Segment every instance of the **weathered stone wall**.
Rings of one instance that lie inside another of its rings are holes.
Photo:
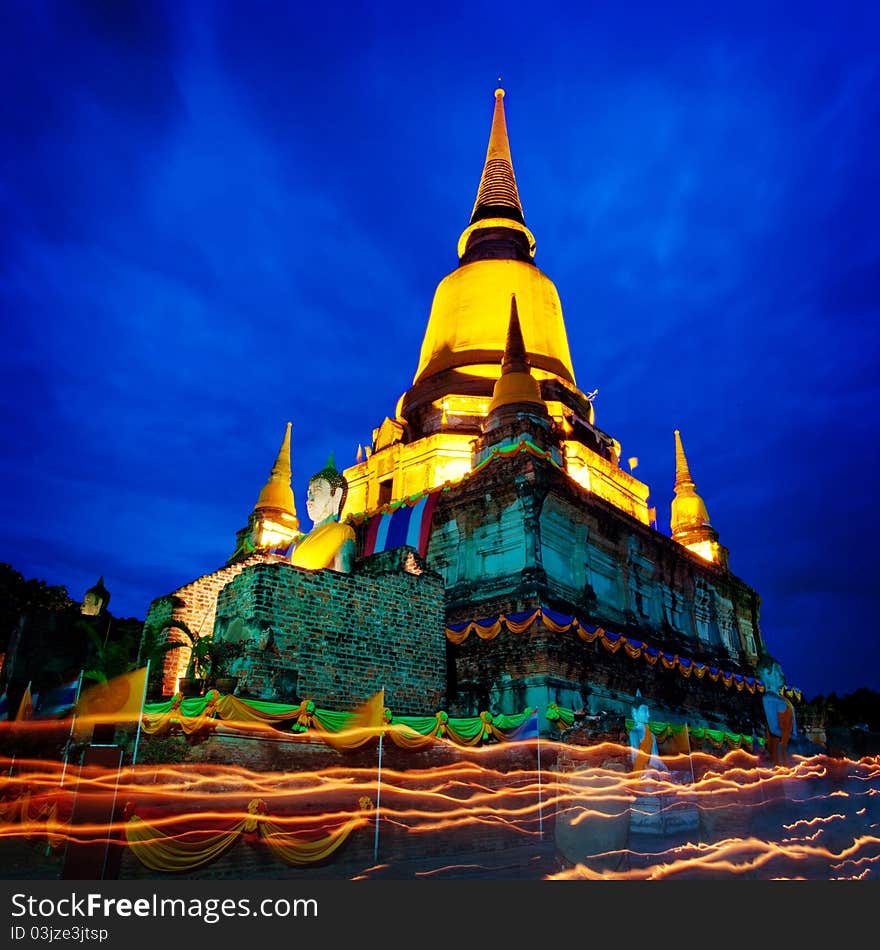
[[[473,633],[459,645],[450,645],[450,658],[455,670],[455,690],[449,690],[448,707],[457,715],[474,715],[484,708],[507,713],[519,712],[528,705],[545,709],[550,702],[593,715],[606,712],[629,717],[637,689],[649,705],[652,719],[741,732],[763,734],[764,717],[759,694],[723,685],[722,679],[684,677],[678,669],[666,669],[659,661],[650,666],[643,657],[631,658],[622,646],[612,655],[598,639],[589,644],[573,632],[554,633],[539,622],[519,635],[504,629],[493,639],[483,641]]]
[[[448,586],[447,602],[451,621],[487,616],[495,600],[515,600],[527,591],[571,606],[569,611],[620,632],[639,632],[645,640],[675,638],[726,659],[752,666],[760,643],[758,595],[732,573],[702,560],[672,540],[597,498],[547,462],[525,454],[495,460],[471,478],[443,493],[437,506],[427,564],[441,573]]]
[[[545,606],[662,650],[747,676],[753,675],[759,642],[759,596],[732,573],[701,560],[670,539],[596,497],[545,460],[526,452],[496,459],[472,477],[443,493],[436,508],[427,564],[447,580],[447,623],[482,619]],[[521,635],[502,634],[497,640],[483,641],[474,636],[459,647],[451,646],[450,708],[475,714],[491,703],[504,712],[519,712],[524,704],[584,706],[588,699],[623,712],[638,688],[658,719],[663,708],[704,724],[733,729],[752,718],[752,701],[715,683],[708,684],[628,658],[623,651],[610,656],[600,644],[594,648],[571,636],[533,630]]]
[[[446,676],[446,647],[442,580],[431,574],[413,575],[400,570],[377,574],[303,570],[286,563],[251,565],[222,589],[217,600],[215,636],[248,643],[239,666],[239,694],[274,700],[312,699],[319,707],[348,710],[384,686],[387,705],[400,715],[422,714],[440,709],[445,704]]]

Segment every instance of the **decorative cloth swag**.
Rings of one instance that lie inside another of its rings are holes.
[[[211,833],[197,835],[197,840],[186,840],[186,833],[170,835],[136,815],[131,817],[125,828],[127,843],[140,862],[154,871],[178,873],[188,872],[214,861],[234,844],[240,836],[257,834],[275,857],[289,865],[304,866],[326,859],[346,841],[353,831],[368,824],[373,803],[365,796],[358,801],[359,811],[330,831],[313,838],[288,832],[278,821],[266,815],[266,804],[260,799],[252,799],[247,806],[247,815],[224,829]]]
[[[298,705],[241,699],[212,689],[203,697],[184,699],[178,694],[163,703],[145,705],[142,721],[143,732],[152,735],[162,734],[175,724],[189,735],[212,727],[217,720],[273,728],[288,724],[291,732],[320,738],[338,750],[354,749],[382,733],[403,749],[422,749],[441,738],[462,746],[474,746],[486,741],[515,741],[521,737],[520,729],[533,713],[532,708],[513,715],[482,713],[476,717],[450,717],[444,710],[428,716],[396,716],[387,708],[381,709],[374,725],[366,724],[354,711],[335,711],[318,708],[312,700],[305,700]]]
[[[753,750],[755,744],[763,746],[765,742],[763,737],[692,726],[683,723],[677,724],[662,722],[648,722],[648,728],[659,742],[667,742],[673,745],[678,753],[687,754],[692,750],[692,742],[707,742],[714,750],[723,748]],[[635,726],[635,720],[626,719],[626,728],[629,733]]]
[[[304,866],[326,859],[342,845],[355,830],[369,824],[374,806],[369,797],[363,796],[358,802],[357,811],[334,822],[334,827],[313,833],[292,833],[286,830],[280,818],[267,816],[265,803],[257,798],[248,803],[246,817],[230,822],[219,818],[220,827],[205,831],[204,815],[197,824],[171,834],[135,814],[125,824],[125,841],[139,861],[152,870],[164,872],[187,872],[214,861],[243,835],[257,835],[277,859],[289,865]],[[51,793],[35,793],[26,785],[15,798],[0,801],[0,824],[7,828],[14,824],[20,826],[14,835],[45,842],[53,850],[63,849],[72,830],[73,791],[58,789]]]
[[[67,841],[66,833],[73,806],[72,796],[59,792],[34,791],[29,787],[25,786],[16,797],[0,801],[0,825],[7,826],[17,823],[21,826],[25,837],[31,839],[45,839],[50,848],[57,849]]]
[[[659,662],[664,669],[675,669],[684,677],[694,676],[699,679],[706,677],[714,682],[720,682],[727,688],[745,689],[751,693],[764,693],[764,684],[756,678],[729,672],[674,654],[668,654],[647,644],[607,630],[597,625],[585,624],[573,616],[568,616],[541,606],[531,611],[515,613],[450,625],[446,629],[446,636],[453,644],[460,644],[472,633],[485,640],[493,639],[505,628],[513,634],[523,633],[540,620],[552,633],[575,632],[584,642],[591,643],[598,639],[608,652],[615,653],[622,649],[630,659],[643,659],[652,667]],[[784,688],[784,694],[801,702],[802,692],[795,688]]]
[[[763,746],[766,740],[762,737],[692,726],[685,723],[675,724],[664,722],[649,722],[647,726],[659,742],[667,742],[674,745],[676,753],[689,754],[692,750],[691,745],[692,741],[707,742],[715,749],[722,749],[725,745],[732,749],[753,749],[755,743]],[[550,703],[545,714],[548,721],[555,722],[560,731],[572,726],[576,715],[573,710]],[[625,721],[625,728],[628,733],[635,727],[635,721],[628,717]]]

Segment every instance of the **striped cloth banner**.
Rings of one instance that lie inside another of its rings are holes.
[[[392,511],[371,517],[368,525],[365,543],[364,556],[382,552],[406,545],[415,549],[422,558],[426,554],[434,508],[440,491],[423,494],[415,503],[406,503]]]

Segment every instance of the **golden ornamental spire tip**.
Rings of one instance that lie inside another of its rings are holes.
[[[504,90],[499,86],[495,91],[495,100],[485,163],[470,221],[471,225],[482,218],[511,217],[519,223],[523,223],[523,213],[513,169],[503,104]]]

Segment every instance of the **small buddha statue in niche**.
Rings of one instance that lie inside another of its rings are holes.
[[[325,468],[313,475],[309,482],[306,507],[313,524],[312,530],[296,544],[291,556],[291,563],[295,566],[313,570],[328,568],[342,572],[350,572],[354,557],[354,531],[351,526],[338,521],[347,493],[347,481],[342,473],[337,470],[331,453]]]

